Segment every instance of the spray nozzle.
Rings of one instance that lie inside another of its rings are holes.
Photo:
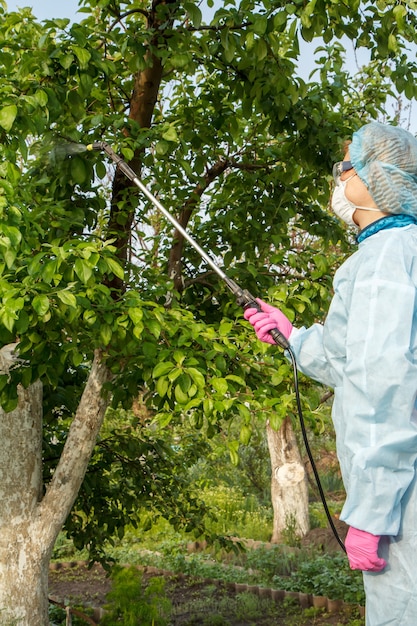
[[[107,145],[105,142],[94,142],[92,143],[87,145],[86,148],[87,151],[104,151]]]

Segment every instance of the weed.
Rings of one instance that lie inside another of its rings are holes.
[[[299,547],[301,542],[299,530],[297,520],[294,514],[287,514],[285,520],[285,527],[282,533],[282,538],[285,544],[291,547]]]
[[[106,613],[101,623],[105,626],[114,626],[118,625],[129,626],[166,626],[172,605],[165,595],[165,581],[162,577],[150,579],[147,587],[143,589],[143,575],[136,567],[128,568],[116,568],[112,576],[113,582],[113,588],[107,595],[109,603],[106,607]]]

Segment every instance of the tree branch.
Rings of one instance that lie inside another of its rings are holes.
[[[158,38],[158,47],[161,48],[160,40],[168,36],[169,27],[171,27],[175,16],[171,15],[167,23],[164,17],[165,31],[158,30],[161,26],[160,18],[157,11],[158,6],[163,4],[172,5],[176,4],[176,0],[154,0],[152,7],[147,16],[147,30],[154,34],[145,56],[146,68],[136,73],[134,80],[134,85],[130,103],[129,119],[133,121],[141,128],[150,128],[163,74],[161,58],[152,53],[154,38]],[[110,216],[108,227],[108,235],[115,238],[115,245],[117,249],[117,256],[124,267],[128,259],[128,253],[134,216],[134,209],[127,203],[128,208],[126,208],[126,194],[132,189],[133,185],[118,168],[113,181]],[[134,157],[128,164],[139,177],[142,165],[143,150],[137,150]],[[116,277],[106,284],[112,289],[115,297],[126,288],[122,279]]]
[[[206,173],[204,177],[204,184],[198,184],[192,192],[190,197],[184,205],[179,216],[178,221],[185,231],[193,212],[197,205],[202,195],[209,185],[226,170],[230,162],[226,159],[219,159]],[[181,261],[184,244],[184,237],[176,228],[173,237],[174,241],[170,253],[168,265],[168,275],[173,280],[175,289],[179,292],[183,291],[184,285],[183,281]]]

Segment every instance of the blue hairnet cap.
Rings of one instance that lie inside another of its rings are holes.
[[[409,132],[399,127],[373,122],[365,125],[357,131],[353,133],[352,142],[349,147],[350,159],[355,170],[368,189],[377,206],[381,211],[394,214],[407,214],[417,217],[417,139]]]

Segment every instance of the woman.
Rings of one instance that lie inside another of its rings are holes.
[[[325,323],[296,329],[280,310],[259,300],[262,311],[251,308],[244,313],[262,342],[275,343],[268,331],[275,327],[289,340],[300,370],[312,378],[334,388],[333,419],[336,433],[337,451],[346,492],[346,500],[340,517],[349,525],[346,548],[351,568],[363,570],[366,596],[366,626],[417,626],[417,478],[417,159],[417,139],[404,129],[372,122],[354,133],[343,160],[334,166],[335,187],[331,202],[334,212],[347,223],[358,228],[358,250],[335,272],[334,294]]]

